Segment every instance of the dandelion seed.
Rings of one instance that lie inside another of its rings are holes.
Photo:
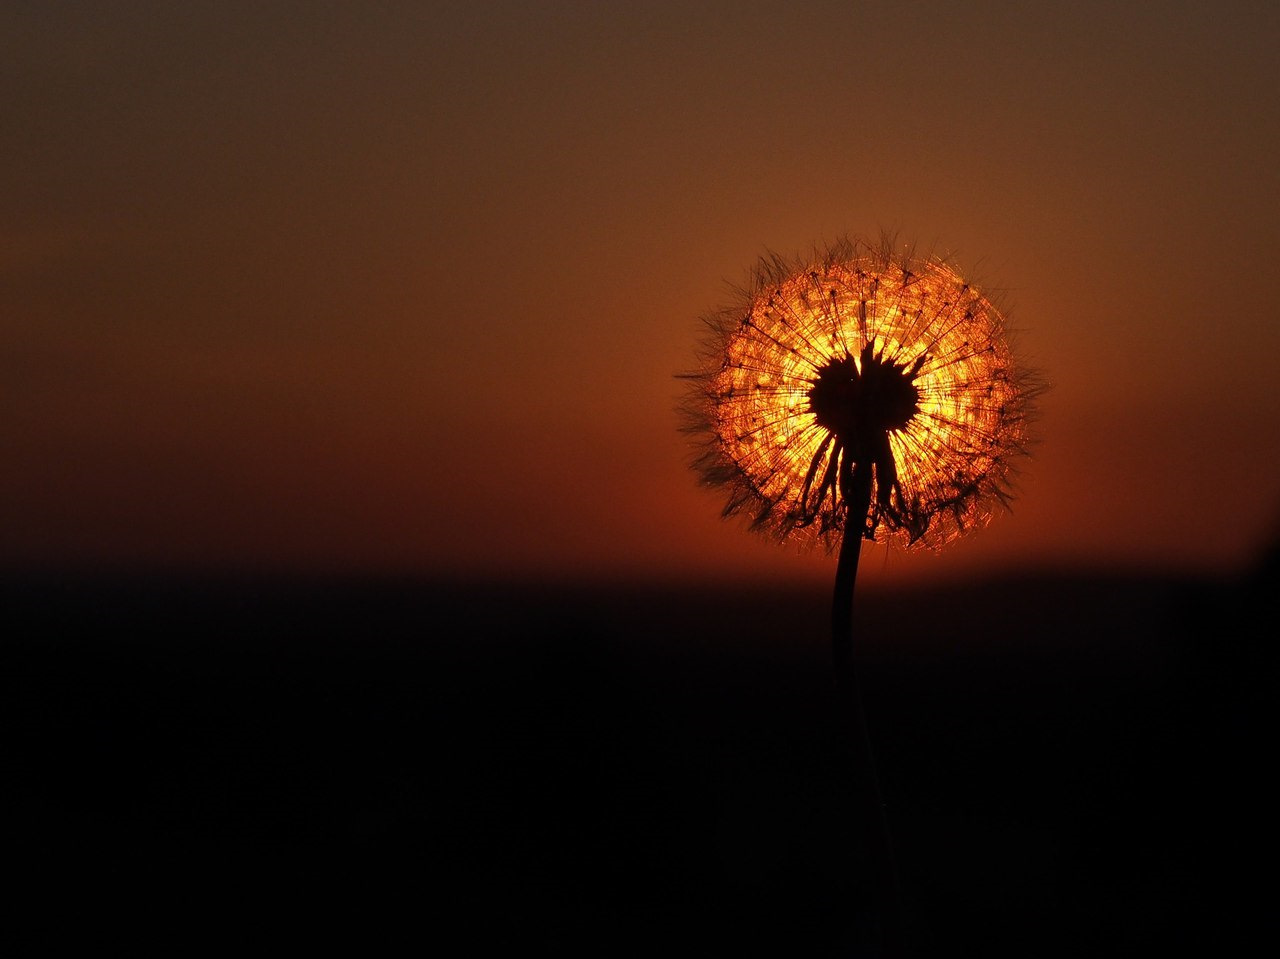
[[[889,241],[841,240],[806,261],[763,258],[737,302],[704,318],[711,334],[704,346],[702,369],[686,375],[695,384],[684,405],[685,428],[703,441],[695,465],[705,483],[728,491],[725,516],[747,515],[753,528],[804,546],[818,544],[834,552],[848,528],[863,538],[905,548],[940,548],[965,533],[982,527],[1011,499],[1017,459],[1027,451],[1036,377],[1017,365],[1001,311],[944,260],[894,251]],[[868,508],[852,501],[861,484],[870,488]]]

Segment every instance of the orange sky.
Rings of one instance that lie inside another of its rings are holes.
[[[594,3],[212,4],[7,4],[0,13],[0,50],[7,92],[0,155],[7,187],[0,224],[0,407],[6,450],[0,470],[0,560],[8,569],[76,565],[374,571],[550,577],[829,578],[831,558],[795,555],[719,519],[720,495],[696,487],[674,409],[707,312],[765,251],[794,254],[839,234],[893,231],[950,255],[983,286],[1002,290],[1026,357],[1053,383],[1015,512],[938,556],[866,554],[869,580],[948,576],[1038,565],[1230,572],[1247,567],[1280,528],[1280,387],[1266,363],[1280,352],[1280,62],[1280,13],[1274,4],[1007,4],[644,4],[631,11]]]

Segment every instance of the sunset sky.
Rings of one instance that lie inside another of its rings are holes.
[[[1018,569],[1080,567],[1227,574],[1248,568],[1280,531],[1280,235],[1280,7],[1274,3],[843,3],[191,2],[8,2],[0,10],[4,197],[0,219],[0,565],[7,569],[233,569],[570,579],[668,578],[694,582],[830,578],[832,557],[792,552],[720,518],[721,494],[698,487],[676,411],[707,311],[722,305],[763,253],[799,254],[838,235],[893,233],[948,256],[1007,305],[1022,355],[1051,382],[1014,512],[940,554],[864,553],[867,582],[912,581]]]

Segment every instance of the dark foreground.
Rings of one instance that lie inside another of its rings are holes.
[[[440,947],[446,956],[549,948],[560,955],[876,955],[876,910],[834,738],[824,592],[601,590],[376,583],[91,581],[12,578],[3,590],[3,870],[20,888],[5,897],[5,930],[47,950],[68,941],[119,951],[188,954],[193,947],[336,947],[357,955]],[[862,676],[917,956],[1141,956],[1176,947],[1233,956],[1271,911],[1269,881],[1253,869],[1271,861],[1271,798],[1261,787],[1273,750],[1264,722],[1270,715],[1275,576],[1225,583],[1033,578],[910,594],[859,596]]]

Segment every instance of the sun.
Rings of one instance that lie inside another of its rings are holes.
[[[843,240],[804,260],[763,259],[737,301],[705,318],[711,331],[685,407],[687,429],[702,440],[695,463],[705,482],[729,490],[725,515],[747,515],[753,527],[782,538],[835,549],[847,527],[863,536],[896,546],[938,548],[985,523],[1009,502],[1016,460],[1027,452],[1035,378],[1016,363],[1005,318],[994,303],[941,258],[896,251],[890,243]],[[863,484],[869,501],[865,516],[851,515],[850,500]]]

